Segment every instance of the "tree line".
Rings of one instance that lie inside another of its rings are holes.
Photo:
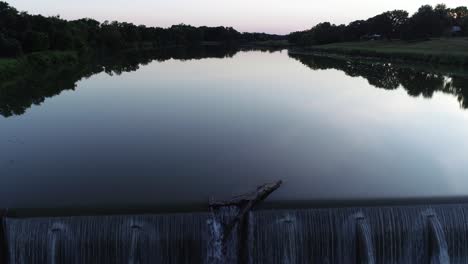
[[[228,42],[261,41],[269,39],[281,38],[281,36],[272,35],[261,33],[241,33],[231,27],[198,27],[182,24],[173,26],[169,28],[149,27],[142,25],[135,25],[131,23],[113,21],[113,22],[106,21],[102,23],[88,18],[70,21],[64,20],[58,16],[48,17],[40,15],[32,15],[25,12],[20,12],[5,2],[0,2],[0,57],[15,57],[29,53],[50,50],[80,50],[95,49],[118,50],[136,47],[154,48],[195,44],[203,42]]]
[[[468,36],[468,8],[464,6],[453,8],[449,8],[443,4],[439,4],[434,7],[430,5],[423,5],[410,17],[408,11],[400,10],[388,11],[365,20],[360,20],[354,21],[346,25],[336,25],[329,22],[321,23],[308,30],[290,33],[287,39],[292,43],[302,45],[317,45],[350,41],[358,41],[364,39],[380,38],[385,39],[397,39],[408,40],[427,39],[433,37],[451,36],[455,35]]]

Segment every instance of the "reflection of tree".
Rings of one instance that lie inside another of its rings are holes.
[[[20,79],[12,81],[5,81],[0,84],[0,115],[7,117],[14,115],[19,115],[24,114],[27,109],[33,104],[38,105],[42,103],[46,98],[54,96],[65,90],[75,90],[75,83],[80,79],[88,77],[93,74],[101,71],[101,69],[93,66],[94,65],[84,65],[79,67],[75,66],[51,71],[42,71],[39,73],[35,73],[27,74]]]
[[[456,95],[460,104],[462,108],[468,109],[468,77],[464,76],[453,76],[447,83],[444,88],[444,92]]]
[[[155,51],[138,51],[108,55],[100,55],[79,64],[56,69],[37,70],[16,80],[4,81],[0,82],[0,115],[6,117],[24,114],[27,109],[33,105],[39,105],[47,98],[60,94],[63,90],[75,90],[76,82],[81,79],[86,78],[98,73],[103,72],[112,75],[114,74],[119,75],[125,72],[137,71],[141,65],[145,65],[155,60],[160,61],[165,61],[170,59],[185,60],[208,58],[219,58],[232,57],[237,53],[238,49],[230,47],[219,45],[220,46],[179,48],[174,48]]]
[[[100,61],[106,73],[112,75],[114,74],[119,75],[124,72],[129,72],[138,70],[140,66],[146,65],[155,60],[161,62],[172,59],[184,61],[189,60],[195,60],[207,58],[229,58],[234,56],[238,51],[238,49],[229,46],[217,45],[212,46],[195,46],[179,48],[169,48],[150,51],[138,51],[115,54],[108,56],[104,55]]]
[[[381,88],[388,89],[394,89],[398,88],[399,84],[397,75],[392,68],[387,65],[383,65],[377,69],[374,65],[368,64],[359,64],[347,63],[347,67],[345,71],[348,75],[354,77],[361,76],[367,79],[371,85]],[[365,75],[361,74],[365,72]]]
[[[439,74],[423,72],[417,72],[415,71],[398,69],[399,73],[399,79],[402,86],[406,89],[408,94],[412,96],[418,96],[422,95],[423,97],[430,98],[432,97],[435,91],[439,91],[443,90],[444,86],[444,76]]]
[[[368,80],[369,84],[379,88],[391,90],[396,89],[401,86],[405,89],[410,96],[422,96],[430,99],[437,90],[446,93],[456,96],[462,108],[468,109],[468,77],[459,76],[450,74],[445,75],[428,71],[424,71],[412,68],[400,67],[387,63],[365,62],[352,62],[344,60],[321,56],[299,55],[290,53],[289,56],[298,60],[311,69],[336,69],[344,72],[348,75],[354,77],[362,77]]]

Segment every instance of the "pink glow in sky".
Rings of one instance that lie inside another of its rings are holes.
[[[74,19],[88,17],[101,21],[108,20],[115,20],[162,27],[183,23],[198,26],[204,25],[211,26],[231,26],[242,32],[262,32],[284,34],[294,31],[307,29],[320,22],[329,21],[336,24],[347,23],[359,19],[365,19],[382,12],[397,9],[403,9],[413,13],[423,4],[435,5],[442,2],[438,0],[325,0],[318,1],[312,0],[164,0],[82,0],[78,1],[60,0],[6,0],[9,4],[21,11],[26,11],[33,14],[58,15],[67,19]],[[450,7],[467,6],[468,0],[445,0],[445,4]]]

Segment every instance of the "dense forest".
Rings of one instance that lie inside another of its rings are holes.
[[[183,24],[173,26],[169,28],[148,27],[143,25],[135,25],[131,23],[105,21],[101,23],[95,20],[87,18],[71,21],[63,20],[59,16],[51,17],[45,17],[41,15],[32,15],[25,12],[20,12],[5,2],[0,2],[0,57],[16,57],[28,53],[51,50],[82,50],[95,49],[118,50],[137,47],[154,48],[195,44],[203,42],[225,42],[232,43],[273,40],[284,38],[283,36],[272,35],[261,33],[241,33],[230,27],[195,27]]]
[[[434,7],[427,5],[420,7],[418,11],[410,17],[408,12],[403,10],[396,10],[382,13],[366,20],[360,20],[354,21],[346,25],[336,25],[329,22],[320,23],[309,30],[291,33],[288,38],[291,43],[302,45],[316,45],[350,41],[355,41],[380,38],[383,39],[393,39],[412,40],[427,39],[432,37],[455,36],[468,36],[468,8],[464,6],[453,8],[448,8],[445,4],[440,4]]]

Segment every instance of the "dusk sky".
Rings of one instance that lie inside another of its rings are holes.
[[[74,19],[88,17],[101,21],[108,20],[115,20],[162,27],[183,23],[198,26],[204,25],[211,26],[231,26],[242,32],[261,32],[285,34],[294,31],[307,29],[320,22],[329,21],[336,24],[347,23],[354,20],[367,18],[385,11],[397,9],[403,9],[413,13],[423,4],[435,5],[442,2],[438,0],[328,0],[324,1],[302,0],[166,0],[85,0],[75,1],[53,0],[6,0],[9,4],[21,11],[26,11],[33,14],[58,15],[67,19]],[[452,7],[467,5],[467,0],[448,0],[444,2],[447,6]]]

